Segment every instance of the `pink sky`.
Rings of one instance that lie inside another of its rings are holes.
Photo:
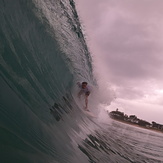
[[[102,73],[101,78],[109,83],[110,88],[114,90],[117,98],[111,105],[107,107],[109,111],[114,110],[118,107],[119,109],[129,115],[134,114],[140,118],[150,122],[153,121],[163,124],[163,57],[163,1],[161,0],[95,0],[75,0],[77,6],[78,12],[83,28],[87,40],[88,46],[94,59],[96,71],[100,70]]]

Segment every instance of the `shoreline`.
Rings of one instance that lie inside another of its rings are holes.
[[[129,122],[117,119],[111,118],[113,120],[123,123],[133,126],[145,129],[150,130],[155,132],[162,133],[163,135],[163,131],[160,130],[155,128],[148,128],[144,126],[142,126]]]

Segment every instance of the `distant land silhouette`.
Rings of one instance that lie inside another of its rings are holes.
[[[116,111],[114,111],[108,112],[108,114],[110,117],[111,118],[125,123],[137,125],[137,126],[142,127],[148,129],[154,130],[155,131],[159,131],[163,132],[163,125],[161,124],[155,123],[157,122],[152,121],[152,123],[148,122],[145,120],[139,119],[136,115],[132,115],[128,116],[129,115],[125,114],[124,113],[119,111],[117,107]]]

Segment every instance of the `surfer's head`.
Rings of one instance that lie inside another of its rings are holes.
[[[87,84],[87,82],[82,82],[82,88],[86,88]]]

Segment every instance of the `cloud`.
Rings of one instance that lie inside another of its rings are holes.
[[[114,89],[116,93],[117,99],[124,100],[123,105],[128,106],[131,99],[133,106],[131,107],[138,109],[138,107],[145,106],[145,103],[150,105],[149,108],[154,110],[157,108],[161,111],[159,106],[163,104],[162,99],[163,94],[159,93],[163,88],[163,75],[162,71],[163,67],[163,46],[162,48],[163,40],[163,22],[162,18],[163,12],[163,1],[161,0],[153,1],[155,0],[140,0],[142,1],[120,0],[88,0],[90,1],[82,0],[76,0],[77,5],[80,12],[79,13],[85,25],[88,40],[88,44],[95,59],[95,68],[99,75],[101,74],[101,79],[106,80],[111,84],[112,89]]]

